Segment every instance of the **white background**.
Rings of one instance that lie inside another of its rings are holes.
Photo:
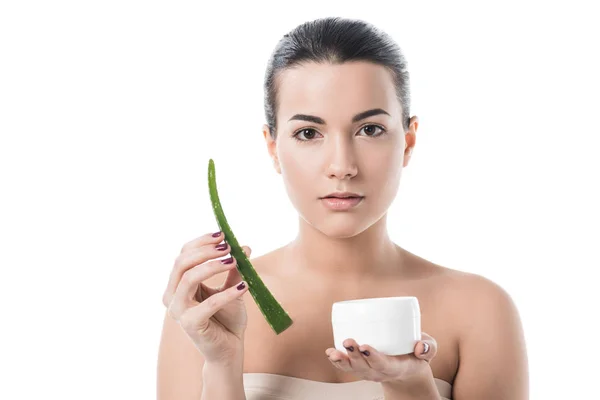
[[[596,270],[600,267],[598,193],[599,26],[591,2],[364,2],[338,4],[325,2],[255,2],[204,6],[195,2],[119,1],[5,1],[0,4],[0,235],[2,324],[0,346],[0,399],[147,399],[155,397],[156,361],[164,311],[161,299],[173,261],[186,241],[218,229],[208,200],[207,161],[214,158],[223,208],[240,244],[253,247],[253,258],[280,246],[295,237],[298,217],[268,156],[261,130],[264,118],[262,85],[268,58],[279,39],[298,24],[321,17],[338,16],[363,19],[386,31],[397,41],[408,60],[412,94],[411,114],[420,118],[416,147],[388,219],[390,237],[399,245],[437,264],[486,276],[508,290],[518,307],[527,336],[532,399],[589,398],[598,395],[598,326]]]

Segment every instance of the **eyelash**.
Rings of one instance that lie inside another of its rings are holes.
[[[300,139],[299,140],[298,135],[302,132],[306,130],[310,130],[315,131],[317,130],[314,128],[306,127],[308,128],[303,128],[295,132],[292,136],[296,141],[301,142],[308,142],[313,140],[311,139],[306,139],[308,140]],[[385,135],[387,132],[382,126],[375,124],[369,124],[362,127],[361,127],[359,131],[361,131],[365,128],[371,126],[373,126],[380,129],[381,133],[379,135],[369,136],[366,137],[377,137]]]

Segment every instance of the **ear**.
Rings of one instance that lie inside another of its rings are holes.
[[[407,166],[411,158],[414,147],[416,143],[416,134],[418,127],[418,116],[413,116],[409,122],[409,128],[407,132],[405,132],[405,146],[404,155],[403,168]]]
[[[275,170],[281,175],[281,170],[279,160],[277,155],[276,142],[271,136],[269,126],[265,124],[263,126],[263,134],[265,141],[267,145],[268,152],[273,161]]]

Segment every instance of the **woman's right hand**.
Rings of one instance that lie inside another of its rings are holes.
[[[204,357],[206,362],[214,364],[227,364],[243,356],[243,346],[244,334],[247,324],[247,314],[243,295],[248,289],[245,281],[242,290],[237,289],[243,280],[236,267],[237,263],[234,257],[217,261],[215,258],[229,255],[231,249],[228,243],[223,244],[223,250],[215,247],[225,239],[222,232],[215,238],[209,233],[185,244],[175,261],[168,284],[163,296],[163,303],[168,309],[168,314],[178,322]],[[220,288],[207,287],[203,282],[209,278],[226,271],[228,272],[226,280]],[[247,257],[252,250],[247,246],[242,247]],[[222,261],[231,261],[227,265]]]

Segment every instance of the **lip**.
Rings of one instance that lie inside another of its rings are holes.
[[[322,198],[321,201],[324,206],[332,210],[345,211],[353,208],[360,204],[365,197],[354,197],[352,198]]]
[[[321,199],[325,198],[334,197],[338,198],[359,197],[365,197],[357,193],[349,192],[343,192],[339,191],[337,192],[333,192],[327,195],[322,197]]]

